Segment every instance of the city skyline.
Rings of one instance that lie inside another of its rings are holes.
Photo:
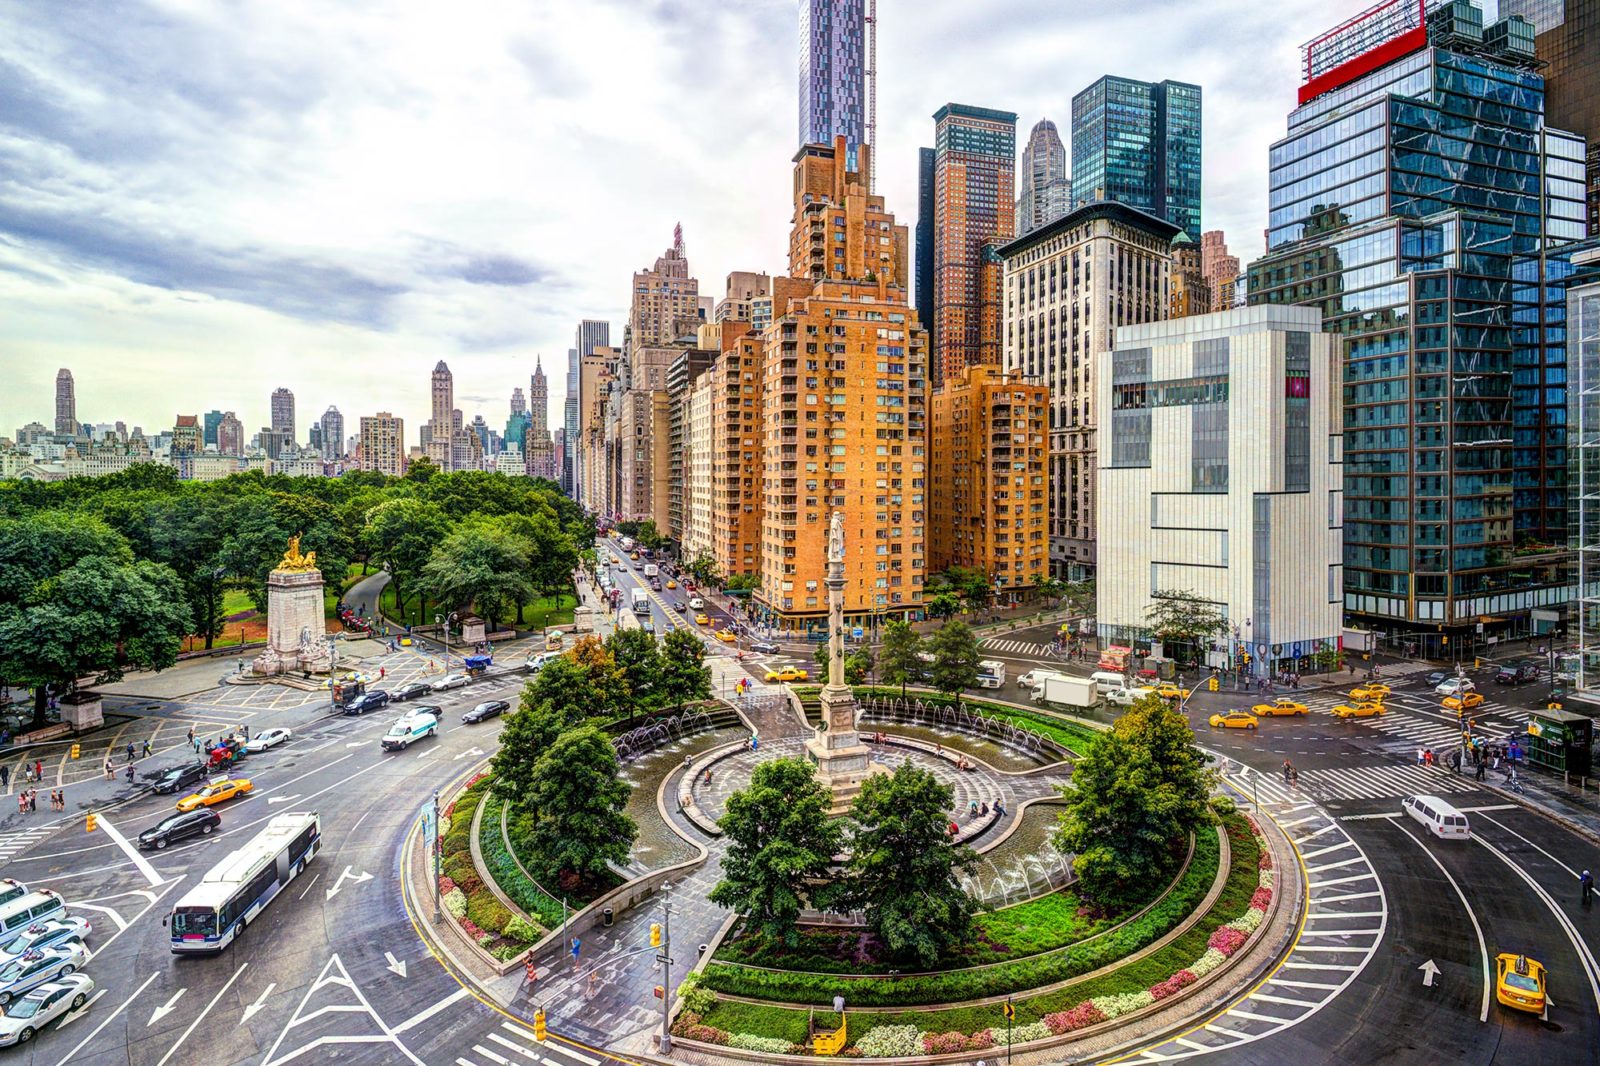
[[[49,24],[13,24],[1,15],[13,99],[54,99],[8,118],[19,191],[53,181],[68,191],[55,207],[20,192],[0,196],[0,298],[19,311],[0,326],[0,342],[16,365],[0,405],[0,429],[49,420],[51,374],[64,365],[75,372],[79,418],[165,428],[179,412],[235,409],[249,428],[267,423],[264,396],[281,383],[315,411],[334,404],[351,419],[387,409],[416,427],[427,421],[426,372],[439,358],[451,362],[463,413],[501,417],[505,397],[542,355],[558,362],[580,318],[623,322],[626,276],[660,247],[658,234],[682,219],[697,274],[714,279],[734,270],[781,271],[781,201],[794,126],[765,119],[794,110],[796,3],[776,0],[737,10],[638,18],[631,3],[602,4],[580,21],[556,6],[532,9],[523,23],[464,18],[423,69],[403,69],[408,90],[438,102],[437,124],[357,127],[353,139],[368,155],[309,136],[287,145],[280,119],[296,130],[348,119],[351,109],[389,107],[385,80],[401,77],[401,54],[424,30],[403,19],[381,24],[356,14],[279,72],[258,59],[300,45],[302,13],[277,7],[224,28],[146,12],[101,46],[96,72],[59,63],[60,36]],[[1293,83],[1298,44],[1325,27],[1326,9],[1308,2],[1288,4],[1270,26],[1247,25],[1242,2],[1164,16],[1162,35],[1125,33],[1149,4],[1085,18],[1026,3],[1000,23],[953,4],[911,16],[886,4],[879,13],[878,192],[908,222],[916,207],[916,154],[931,110],[949,98],[1016,111],[1025,129],[1044,116],[1063,122],[1074,94],[1103,74],[1190,80],[1206,87],[1206,228],[1224,228],[1242,259],[1258,255],[1265,210],[1264,154],[1292,101],[1250,86]],[[202,78],[187,97],[162,87],[152,63],[178,64],[202,43],[237,62],[249,118],[220,133],[208,120],[232,93]],[[592,42],[624,60],[634,80],[611,88],[551,59],[540,41]],[[673,146],[697,128],[751,127],[750,143],[704,146],[704,166],[682,163]],[[1236,70],[1226,48],[1190,50],[1185,41],[1201,27],[1214,37],[1231,25],[1256,40],[1252,69]],[[555,158],[493,143],[504,164],[465,172],[509,124],[526,143],[557,136],[574,150]],[[734,61],[713,76],[682,66],[708,35],[738,46]],[[487,67],[478,117],[443,95],[467,66]],[[593,153],[623,141],[652,167],[595,169]],[[96,190],[106,177],[117,186],[170,185],[158,200],[116,199]],[[572,199],[557,219],[534,207],[544,182],[560,182]],[[453,160],[412,167],[417,143],[451,146]],[[291,174],[252,172],[243,160],[284,152]],[[140,113],[89,114],[86,98],[146,104]],[[111,239],[120,218],[171,220],[171,234],[133,226]],[[936,40],[952,61],[925,68],[914,57]],[[114,120],[131,124],[125,139],[99,139],[88,132]],[[625,115],[604,138],[584,128],[604,114]],[[671,101],[638,98],[639,85],[672,86]],[[674,177],[672,197],[651,177],[661,167]],[[564,402],[566,380],[553,374],[551,403]],[[593,252],[574,258],[561,250],[581,239]],[[574,231],[568,217],[601,227],[595,234]],[[1062,75],[1061,56],[1087,57]],[[184,218],[212,219],[206,233]]]

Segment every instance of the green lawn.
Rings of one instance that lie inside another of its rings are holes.
[[[523,622],[515,622],[514,613],[501,620],[510,623],[520,630],[532,630],[547,626],[570,624],[573,620],[573,611],[577,603],[575,595],[564,592],[557,601],[542,597],[534,603],[524,606]],[[408,625],[431,624],[437,608],[425,602],[423,597],[408,592],[406,608],[403,618],[395,605],[394,587],[392,583],[384,586],[381,598],[381,608],[384,615]]]
[[[223,617],[228,617],[241,612],[256,610],[254,603],[246,591],[239,589],[228,589],[223,592],[222,607]]]

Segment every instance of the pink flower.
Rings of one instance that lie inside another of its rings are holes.
[[[962,1052],[966,1047],[966,1038],[964,1034],[952,1031],[944,1033],[926,1033],[923,1037],[924,1052],[929,1055]]]
[[[1189,970],[1180,970],[1164,981],[1152,986],[1149,990],[1152,996],[1158,1000],[1166,998],[1198,980],[1197,976]]]
[[[1261,910],[1264,914],[1270,905],[1272,898],[1272,889],[1265,887],[1259,887],[1252,896],[1251,905],[1251,909]]]
[[[1101,1011],[1091,1002],[1086,1000],[1065,1011],[1048,1014],[1043,1017],[1043,1021],[1053,1034],[1059,1035],[1097,1024],[1106,1020]]]
[[[1273,864],[1271,854],[1265,851],[1261,853],[1258,865],[1258,869],[1273,869]]]
[[[1217,929],[1208,940],[1208,946],[1218,951],[1225,956],[1231,956],[1245,943],[1248,938],[1246,934],[1239,930],[1224,926]]]

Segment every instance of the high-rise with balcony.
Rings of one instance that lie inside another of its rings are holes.
[[[1014,231],[1017,236],[1023,236],[1065,214],[1072,207],[1072,182],[1067,153],[1054,123],[1048,119],[1041,119],[1032,129],[1022,155],[1019,169]]]
[[[1201,239],[1201,87],[1177,81],[1147,82],[1107,75],[1072,97],[1072,183],[1074,200],[1106,199],[1119,201],[1181,227],[1195,242]]]
[[[405,473],[406,455],[404,439],[404,420],[388,412],[381,411],[374,415],[360,417],[359,464],[361,469],[375,471],[397,477]]]
[[[63,368],[58,371],[56,379],[55,400],[55,434],[63,436],[71,436],[77,433],[78,426],[75,401],[75,385],[72,373],[69,369]]]
[[[924,336],[905,291],[905,231],[870,190],[871,150],[863,144],[851,167],[843,135],[830,145],[807,144],[796,158],[790,276],[814,279],[810,294],[790,300],[763,337],[762,364],[755,391],[762,397],[760,586],[755,595],[757,614],[767,623],[790,632],[827,625],[827,592],[822,588],[831,516],[842,511],[845,534],[846,622],[865,627],[884,620],[920,617],[925,573],[927,355]]]
[[[999,271],[983,269],[986,245],[1003,243],[1013,237],[1015,217],[1015,113],[952,103],[935,112],[934,216],[933,235],[933,386],[938,387],[946,378],[957,379],[968,365],[999,366]]]
[[[1249,266],[1250,303],[1304,303],[1317,307],[1339,341],[1343,366],[1344,609],[1348,618],[1428,657],[1448,657],[1481,641],[1551,628],[1571,597],[1566,547],[1566,355],[1558,279],[1571,271],[1570,248],[1583,234],[1582,140],[1546,125],[1531,23],[1514,15],[1485,28],[1481,10],[1467,0],[1454,0],[1422,12],[1418,3],[1389,0],[1312,41],[1303,51],[1303,84],[1285,136],[1270,148],[1268,252]]]
[[[832,144],[835,137],[845,137],[847,152],[853,163],[856,148],[865,143],[866,85],[866,0],[800,0],[799,137],[800,144]]]
[[[274,390],[270,400],[270,429],[285,435],[286,441],[296,442],[295,400],[293,392],[287,388],[281,387]]]

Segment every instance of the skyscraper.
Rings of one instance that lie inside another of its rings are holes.
[[[935,186],[935,172],[936,150],[923,147],[918,149],[918,210],[915,241],[915,307],[926,331],[930,351],[936,344],[936,336],[934,308],[934,240],[936,207]]]
[[[1500,0],[1499,13],[1502,19],[1515,13],[1531,20],[1536,30],[1535,47],[1537,58],[1547,64],[1543,72],[1546,85],[1545,118],[1548,125],[1582,135],[1587,140],[1587,228],[1589,235],[1600,235],[1600,0]]]
[[[1067,213],[1072,203],[1072,182],[1066,152],[1054,123],[1048,119],[1041,119],[1033,128],[1022,154],[1018,181],[1019,187],[1015,210],[1015,235],[1023,236]]]
[[[324,413],[320,421],[321,433],[320,455],[326,460],[335,461],[343,458],[344,438],[344,418],[336,406],[330,405]]]
[[[223,455],[237,457],[243,455],[245,434],[241,422],[233,411],[229,411],[222,415],[217,425],[215,442],[218,452]]]
[[[1563,24],[1568,16],[1568,9],[1582,6],[1585,0],[1498,0],[1498,15],[1502,19],[1512,15],[1520,15],[1533,23],[1536,34],[1543,34]]]
[[[1181,227],[1197,242],[1201,234],[1201,87],[1171,80],[1154,83],[1107,75],[1072,98],[1072,196],[1078,201],[1100,198],[1120,201]]]
[[[1235,286],[1241,267],[1239,258],[1229,253],[1224,232],[1218,230],[1203,232],[1201,239],[1201,267],[1202,273],[1211,290],[1211,310],[1215,311],[1228,309],[1234,306]]]
[[[223,412],[219,410],[214,410],[205,414],[203,420],[203,444],[209,447],[216,447],[218,443],[217,434],[218,427],[222,421],[224,416]]]
[[[537,357],[536,366],[531,379],[528,408],[530,431],[541,439],[549,436],[548,411],[548,383],[542,368],[542,357]]]
[[[853,165],[856,148],[865,142],[866,67],[865,50],[866,39],[865,0],[800,0],[799,144],[832,144],[836,135],[845,137],[850,161]]]
[[[431,414],[426,452],[427,456],[443,471],[453,470],[452,443],[456,426],[453,396],[453,378],[446,363],[440,359],[431,374]]]
[[[372,416],[361,416],[360,421],[359,459],[361,469],[377,471],[392,476],[401,476],[405,471],[404,421],[388,412],[379,412]]]
[[[292,391],[284,387],[279,387],[272,393],[270,403],[270,428],[286,435],[286,439],[290,442],[296,441],[295,418],[295,400]]]
[[[55,411],[55,434],[69,436],[77,433],[77,422],[75,410],[75,388],[73,376],[69,369],[63,368],[58,371],[56,382]]]
[[[932,360],[932,384],[937,389],[944,381],[959,378],[966,367],[980,365],[1000,366],[999,269],[983,270],[984,247],[991,242],[1004,243],[1014,235],[1015,113],[952,103],[935,112],[933,275],[935,336]]]

